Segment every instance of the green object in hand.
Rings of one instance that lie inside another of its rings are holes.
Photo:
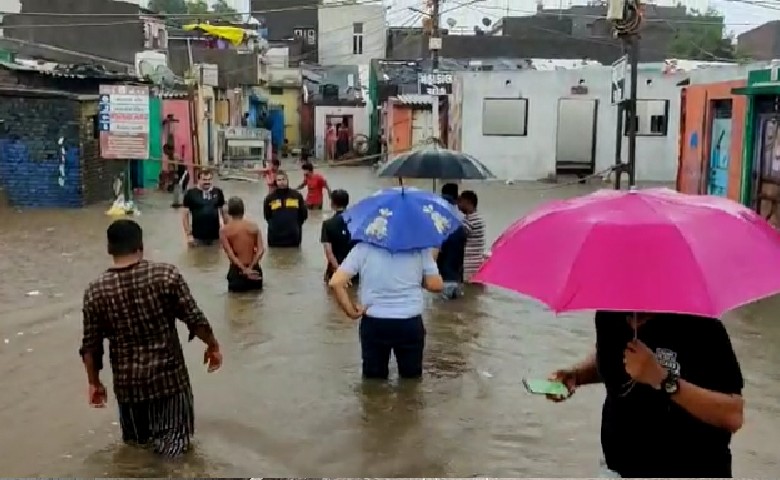
[[[527,391],[532,394],[543,395],[547,395],[565,397],[569,397],[569,392],[567,388],[563,383],[546,380],[523,379],[522,382]]]

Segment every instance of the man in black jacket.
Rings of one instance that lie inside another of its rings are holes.
[[[267,240],[269,248],[299,248],[302,240],[302,225],[307,220],[308,212],[303,196],[298,191],[290,189],[288,175],[283,171],[279,170],[276,174],[276,189],[265,198],[263,207],[264,217],[268,223]]]

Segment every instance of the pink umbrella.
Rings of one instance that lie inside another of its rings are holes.
[[[598,310],[685,313],[718,318],[728,310],[780,292],[780,235],[756,213],[729,200],[718,197],[685,195],[666,189],[627,191],[604,190],[570,200],[553,202],[524,217],[508,228],[493,245],[490,257],[475,276],[475,281],[510,289],[542,301],[557,313],[569,311]]]

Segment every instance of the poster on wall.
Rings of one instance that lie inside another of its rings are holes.
[[[99,91],[99,107],[98,120],[100,136],[100,147],[101,157],[105,159],[145,159],[149,157],[149,86],[111,85],[101,85]]]

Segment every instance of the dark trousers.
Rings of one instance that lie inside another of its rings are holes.
[[[263,286],[263,275],[261,266],[257,265],[253,268],[259,275],[260,279],[250,279],[235,265],[231,263],[226,277],[228,284],[228,291],[232,293],[242,293],[262,290]]]
[[[123,441],[130,444],[142,446],[150,445],[156,454],[173,457],[185,453],[190,447],[191,438],[194,434],[194,419],[193,398],[191,390],[187,389],[173,396],[133,403],[119,403],[119,415]]]
[[[387,379],[389,375],[389,364],[391,353],[395,356],[400,377],[412,379],[422,377],[422,364],[426,333],[421,315],[405,319],[394,319],[380,318],[364,315],[360,323],[359,332],[361,344],[363,377],[374,379]]]

